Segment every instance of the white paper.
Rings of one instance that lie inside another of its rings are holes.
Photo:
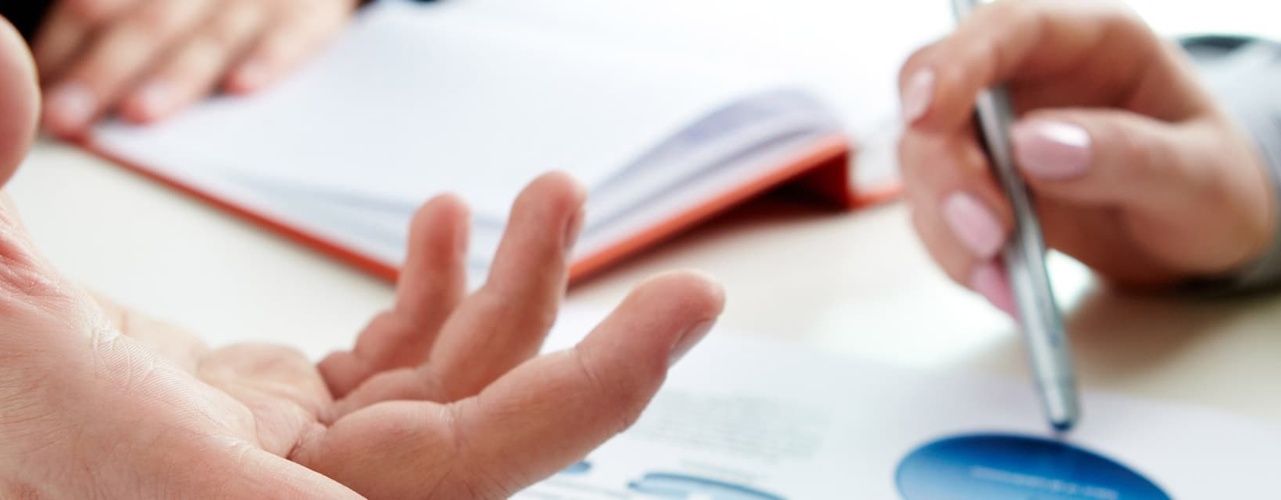
[[[246,98],[218,98],[159,125],[144,127],[110,124],[95,130],[95,140],[110,151],[153,168],[267,182],[325,194],[383,200],[413,207],[437,193],[456,192],[470,203],[478,217],[501,222],[520,189],[536,176],[551,170],[567,171],[590,188],[597,185],[652,147],[714,109],[760,91],[786,85],[781,81],[727,71],[715,65],[671,58],[662,53],[606,46],[530,24],[481,17],[451,4],[429,9],[391,0],[377,4],[312,65],[266,93]]]
[[[741,70],[786,75],[829,105],[845,126],[853,143],[861,147],[856,173],[860,189],[882,186],[898,177],[892,153],[899,113],[897,74],[903,62],[916,49],[947,33],[953,26],[948,0],[841,1],[825,0],[794,0],[783,3],[765,0],[472,0],[468,8],[491,16],[544,25],[617,45],[655,48],[687,61],[716,60]]]
[[[563,473],[527,490],[516,498],[556,499],[652,498],[630,490],[627,485],[653,472],[676,473],[742,485],[788,499],[896,499],[895,470],[901,460],[922,443],[952,435],[990,432],[1049,436],[1031,382],[946,372],[923,372],[870,361],[838,357],[728,331],[716,331],[677,366],[652,405],[635,426],[587,457],[592,469],[584,474]],[[1213,410],[1100,393],[1083,393],[1084,419],[1068,440],[1073,444],[1122,463],[1156,483],[1174,498],[1263,498],[1275,491],[1276,450],[1281,448],[1281,427]],[[563,317],[547,348],[558,349],[571,345],[598,315],[575,311]],[[875,335],[884,333],[851,331],[851,335]]]

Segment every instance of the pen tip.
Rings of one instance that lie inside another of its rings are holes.
[[[1074,422],[1070,421],[1055,421],[1051,423],[1053,430],[1054,428],[1055,433],[1061,436],[1069,432],[1073,428]]]

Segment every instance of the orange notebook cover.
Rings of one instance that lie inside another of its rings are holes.
[[[393,280],[403,259],[405,232],[414,208],[435,194],[451,190],[472,204],[474,218],[472,267],[483,270],[499,239],[508,206],[524,183],[546,170],[565,170],[588,187],[587,223],[571,264],[571,281],[578,281],[757,195],[784,185],[798,186],[828,205],[847,209],[883,200],[897,193],[892,182],[855,186],[853,160],[857,146],[835,106],[783,74],[741,72],[677,53],[624,44],[589,43],[566,30],[520,24],[471,11],[469,5],[429,7],[388,0],[365,11],[333,46],[299,73],[266,92],[246,98],[216,97],[173,119],[151,127],[110,122],[95,128],[82,146],[125,167],[327,253],[382,278]]]
[[[853,151],[846,141],[834,138],[804,156],[793,159],[760,177],[746,180],[741,185],[722,195],[706,199],[691,210],[653,224],[624,239],[593,253],[577,257],[570,263],[569,278],[572,285],[650,247],[665,241],[753,198],[782,187],[794,187],[813,197],[815,202],[841,210],[850,210],[877,204],[895,198],[899,193],[899,188],[892,184],[860,192],[852,186],[851,158]],[[199,184],[188,182],[109,151],[91,139],[83,139],[78,145],[89,151],[135,173],[223,210],[386,281],[393,282],[397,279],[399,267],[372,256],[338,239],[324,236],[308,230],[285,218],[247,206]]]

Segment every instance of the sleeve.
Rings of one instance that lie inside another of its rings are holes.
[[[1240,37],[1202,36],[1182,40],[1182,44],[1197,64],[1206,85],[1224,107],[1252,137],[1267,166],[1272,188],[1281,201],[1281,44],[1270,41]],[[1262,257],[1225,279],[1210,285],[1207,289],[1228,292],[1249,290],[1281,284],[1281,207],[1276,207],[1278,225],[1273,242]]]
[[[6,18],[17,28],[24,38],[30,41],[34,36],[36,31],[53,1],[54,0],[30,0],[12,1],[0,2],[0,15]]]

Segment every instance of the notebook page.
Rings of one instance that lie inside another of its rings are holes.
[[[780,89],[750,97],[714,111],[664,140],[591,191],[587,201],[585,225],[574,250],[574,259],[588,258],[691,211],[710,201],[735,194],[746,179],[757,179],[842,140],[839,126],[821,105],[804,93]],[[337,194],[259,178],[239,179],[240,189],[249,188],[241,203],[300,222],[313,233],[342,241],[393,266],[401,262],[407,241],[406,229],[415,205],[392,200]],[[498,246],[505,223],[482,218],[474,220],[469,246],[470,277],[479,285]]]
[[[440,192],[455,191],[470,202],[477,217],[502,220],[520,188],[540,173],[555,169],[568,171],[591,188],[652,146],[708,111],[742,95],[779,84],[768,79],[728,73],[712,65],[669,60],[666,56],[646,50],[619,50],[517,22],[489,19],[465,9],[467,1],[426,8],[401,1],[386,1],[369,9],[344,37],[307,69],[269,92],[244,99],[220,98],[170,121],[144,129],[113,122],[96,130],[94,140],[108,151],[153,168],[278,183],[343,196],[367,197],[414,205]]]
[[[897,71],[912,51],[946,33],[952,26],[950,6],[946,0],[902,0],[877,2],[816,0],[795,0],[782,3],[768,0],[617,0],[606,2],[587,0],[470,0],[467,8],[492,16],[538,23],[612,43],[657,48],[689,60],[711,59],[764,74],[785,74],[830,106],[860,149],[856,185],[864,187],[884,185],[897,179],[897,167],[893,152],[898,126]]]
[[[843,1],[821,0],[794,0],[783,3],[767,0],[617,0],[606,2],[587,0],[469,0],[469,8],[493,16],[541,23],[615,43],[668,48],[687,58],[713,58],[747,68],[788,73],[829,104],[847,128],[854,143],[860,146],[855,182],[861,186],[877,186],[897,178],[895,144],[899,134],[897,76],[901,65],[914,50],[950,32],[954,27],[948,0]],[[1276,20],[1281,17],[1281,6],[1255,0],[1226,0],[1222,2],[1171,2],[1167,0],[1124,0],[1164,35],[1215,32],[1238,33],[1281,38]]]

